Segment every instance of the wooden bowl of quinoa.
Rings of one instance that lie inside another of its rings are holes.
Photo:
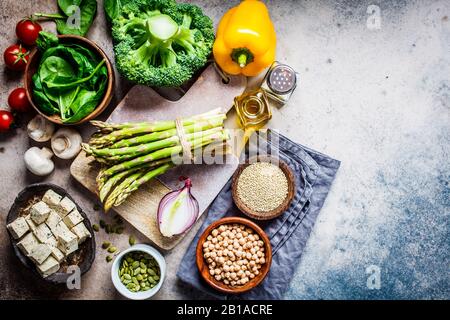
[[[246,215],[254,219],[261,220],[269,220],[277,217],[287,210],[294,196],[296,187],[295,184],[294,174],[288,165],[280,159],[269,155],[252,157],[245,163],[239,166],[233,176],[232,187],[232,193],[233,199],[237,207]]]

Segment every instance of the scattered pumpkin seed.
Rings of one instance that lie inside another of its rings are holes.
[[[106,222],[104,220],[100,219],[99,222],[101,228],[104,229],[106,226]]]
[[[98,232],[100,228],[99,227],[97,224],[93,224],[92,227],[95,232]]]
[[[112,260],[112,258],[109,254],[107,257],[106,255],[106,260],[107,262],[111,262]]]
[[[108,252],[111,253],[115,253],[117,250],[117,248],[113,246],[112,246],[108,248]]]
[[[110,247],[111,243],[106,241],[104,243],[103,241],[102,248],[104,249],[108,249]]]
[[[129,240],[130,247],[131,246],[133,246],[136,242],[136,240],[134,236],[132,235],[130,235]]]

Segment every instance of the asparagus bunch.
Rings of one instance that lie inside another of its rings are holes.
[[[184,152],[176,127],[176,121],[161,121],[117,124],[97,121],[90,122],[99,129],[92,136],[89,142],[82,145],[83,150],[103,165],[96,179],[100,198],[107,212],[112,206],[118,206],[124,202],[130,194],[144,184],[175,166],[174,160]],[[185,134],[185,138],[191,147],[191,152],[217,142],[222,143],[229,138],[228,133],[223,126],[226,116],[218,108],[209,112],[181,120]]]

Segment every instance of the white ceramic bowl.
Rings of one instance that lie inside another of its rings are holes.
[[[120,294],[125,297],[129,299],[137,300],[141,300],[148,299],[157,293],[160,289],[163,283],[165,277],[166,271],[166,265],[164,257],[154,248],[148,245],[142,244],[137,244],[123,251],[118,255],[113,262],[111,270],[111,275],[112,281],[115,287]],[[139,251],[144,252],[148,254],[154,258],[158,264],[160,269],[160,279],[156,286],[147,291],[137,292],[132,292],[126,288],[126,287],[121,281],[119,275],[119,271],[120,263],[123,257],[128,253],[134,251]]]

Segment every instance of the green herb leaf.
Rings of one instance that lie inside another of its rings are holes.
[[[68,16],[68,20],[59,19],[55,20],[56,24],[58,33],[63,34],[72,34],[76,35],[85,36],[89,30],[91,26],[96,15],[97,9],[97,0],[58,0],[58,4],[61,10]],[[78,6],[80,8],[79,17],[79,26],[75,28],[72,24],[77,20],[75,9],[74,11],[72,5]]]
[[[110,22],[117,18],[120,14],[122,7],[122,1],[120,0],[104,0],[104,10],[107,18]]]

